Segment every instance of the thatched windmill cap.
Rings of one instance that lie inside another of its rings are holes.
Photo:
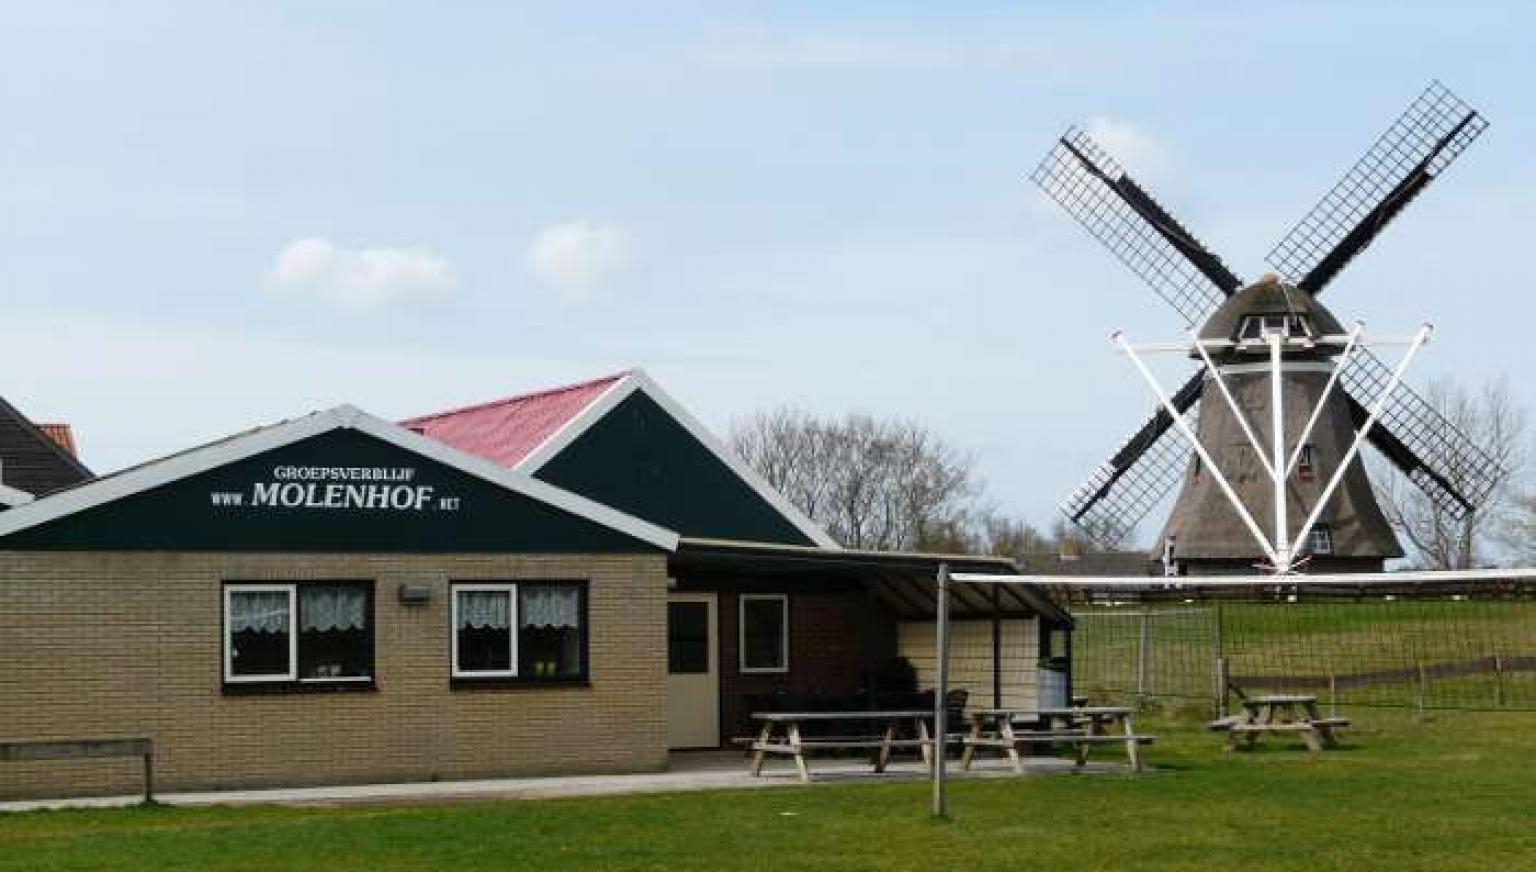
[[[1212,313],[1198,332],[1201,339],[1225,340],[1235,338],[1246,317],[1252,315],[1304,315],[1310,324],[1314,335],[1340,334],[1346,332],[1332,313],[1316,301],[1310,293],[1283,282],[1272,272],[1234,294]]]

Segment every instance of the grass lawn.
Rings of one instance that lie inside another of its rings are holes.
[[[1536,715],[1442,713],[1426,725],[1398,712],[1362,710],[1345,749],[1312,755],[1271,738],[1258,753],[1231,755],[1220,750],[1220,739],[1189,724],[1149,723],[1164,739],[1150,750],[1157,771],[1138,776],[1065,776],[952,783],[952,820],[928,819],[925,783],[859,783],[766,790],[584,799],[322,808],[151,808],[0,815],[0,870],[417,870],[751,870],[1118,869],[1155,870],[1516,870],[1536,867]]]

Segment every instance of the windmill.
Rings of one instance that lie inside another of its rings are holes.
[[[1092,538],[1108,544],[1128,534],[1177,486],[1180,490],[1160,541],[1166,564],[1191,573],[1245,572],[1275,554],[1259,547],[1253,532],[1278,526],[1273,542],[1294,541],[1298,546],[1278,571],[1288,571],[1297,555],[1315,571],[1380,571],[1383,560],[1402,554],[1353,447],[1366,440],[1443,510],[1458,518],[1477,509],[1493,489],[1500,471],[1495,461],[1413,391],[1360,339],[1360,330],[1347,331],[1317,299],[1341,270],[1488,127],[1486,119],[1439,83],[1433,82],[1265,258],[1275,273],[1248,286],[1178,222],[1081,129],[1068,129],[1030,177],[1176,311],[1194,340],[1189,347],[1201,365],[1123,445],[1063,502],[1062,512]],[[1286,445],[1286,434],[1303,434],[1308,440]],[[1168,434],[1175,426],[1191,438]]]

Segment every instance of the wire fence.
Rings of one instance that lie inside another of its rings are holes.
[[[1201,701],[1221,710],[1230,694],[1309,692],[1325,703],[1358,706],[1396,706],[1435,709],[1536,711],[1536,592],[1528,586],[1500,584],[1379,589],[1308,589],[1306,585],[1262,593],[1181,590],[1156,594],[1104,595],[1075,604],[1072,667],[1074,692],[1100,697],[1160,697]]]

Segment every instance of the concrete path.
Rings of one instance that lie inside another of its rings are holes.
[[[747,761],[738,754],[700,753],[674,754],[667,772],[627,774],[380,784],[159,794],[156,799],[164,804],[184,806],[256,804],[323,805],[367,803],[411,803],[462,800],[532,799],[730,789],[754,789],[803,786],[790,763],[765,768],[763,777],[754,778],[747,773]],[[849,760],[823,760],[814,765],[812,786],[926,779],[927,771],[918,763],[894,763],[883,776],[872,773],[867,763]],[[0,802],[0,812],[48,809],[125,807],[139,803],[140,796],[112,796]],[[955,779],[1018,778],[999,760],[978,761],[971,772],[960,772],[952,762],[951,774]],[[1025,775],[1073,773],[1072,761],[1054,758],[1028,758]],[[1082,771],[1094,773],[1128,772],[1128,766],[1114,763],[1089,763]]]

